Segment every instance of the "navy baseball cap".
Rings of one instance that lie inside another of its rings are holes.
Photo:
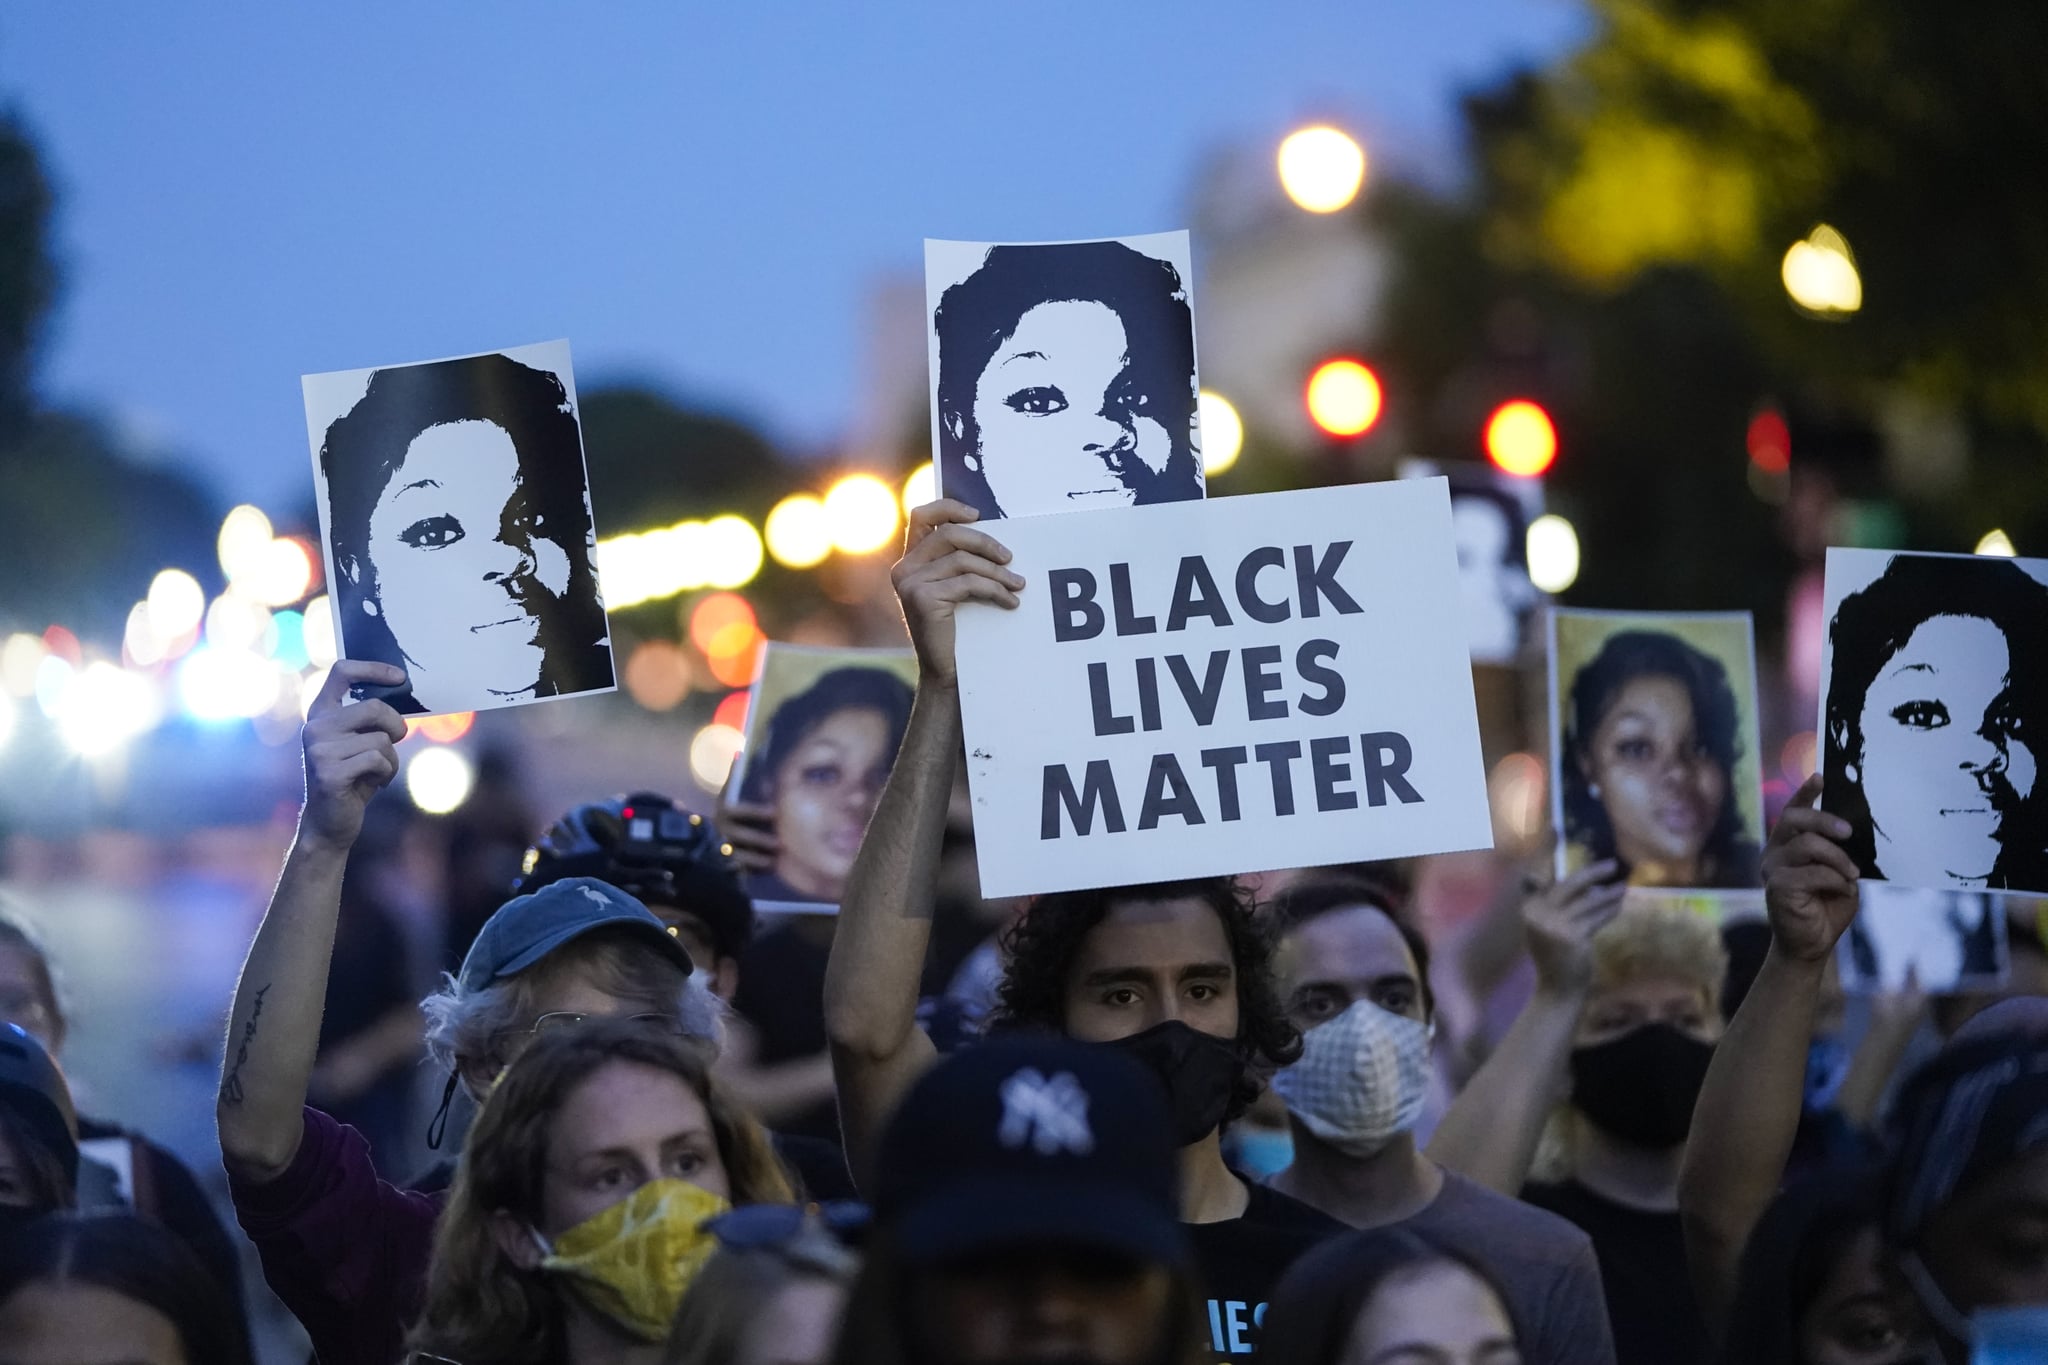
[[[50,1056],[35,1037],[13,1023],[0,1023],[0,1107],[7,1109],[32,1138],[58,1156],[70,1180],[76,1182],[79,1156],[75,1110],[66,1082]]]
[[[1063,1039],[1007,1038],[977,1045],[943,1059],[906,1096],[884,1132],[878,1160],[875,1215],[905,1260],[918,1265],[1041,1245],[1096,1248],[1159,1264],[1182,1264],[1190,1257],[1187,1236],[1178,1216],[1178,1159],[1162,1087],[1142,1066],[1116,1050]]]
[[[508,901],[486,921],[466,955],[457,978],[463,990],[474,992],[522,972],[567,943],[596,929],[619,928],[642,934],[650,944],[668,953],[687,972],[694,968],[686,948],[644,904],[610,884],[590,877],[569,877]]]

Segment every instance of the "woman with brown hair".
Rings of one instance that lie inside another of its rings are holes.
[[[789,1202],[794,1196],[761,1128],[716,1088],[701,1050],[686,1039],[627,1020],[542,1033],[491,1092],[470,1131],[457,1178],[436,1235],[425,1308],[410,1343],[420,1357],[453,1359],[465,1365],[653,1365],[683,1292],[716,1243],[702,1223],[733,1205]]]

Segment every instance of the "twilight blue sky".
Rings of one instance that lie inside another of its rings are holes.
[[[7,6],[0,14],[0,92],[36,133],[62,196],[56,237],[67,280],[40,371],[49,398],[111,412],[141,441],[188,458],[224,497],[295,508],[311,490],[297,375],[571,337],[581,386],[630,375],[739,416],[798,447],[828,443],[856,413],[867,302],[880,274],[918,270],[923,236],[1025,240],[1115,235],[1185,226],[1195,174],[1207,158],[1232,147],[1265,148],[1304,116],[1344,121],[1382,158],[1447,170],[1455,149],[1455,92],[1570,46],[1588,22],[1573,0],[1285,0],[1048,0],[1028,6],[875,0],[866,3],[442,0],[186,7],[139,0]]]

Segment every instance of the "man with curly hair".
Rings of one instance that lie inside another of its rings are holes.
[[[1056,1034],[1124,1049],[1159,1077],[1168,1099],[1179,1145],[1181,1208],[1205,1285],[1212,1348],[1221,1356],[1253,1351],[1271,1289],[1297,1255],[1342,1226],[1309,1206],[1238,1176],[1222,1160],[1220,1130],[1256,1097],[1266,1075],[1298,1058],[1301,1043],[1273,984],[1271,946],[1254,921],[1249,899],[1227,878],[1051,894],[1034,900],[1011,936],[994,1027]],[[1026,583],[1006,567],[1010,552],[972,524],[977,514],[963,503],[943,500],[916,510],[893,580],[920,662],[920,684],[903,744],[847,884],[827,975],[825,1004],[843,1127],[857,1180],[871,1182],[876,1139],[897,1103],[938,1055],[915,1018],[952,780],[960,755],[960,708],[954,657],[954,612],[966,600],[1013,608]]]

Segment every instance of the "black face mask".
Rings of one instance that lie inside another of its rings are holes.
[[[1621,1141],[1646,1148],[1665,1149],[1684,1141],[1715,1046],[1699,1040],[1664,1022],[1643,1025],[1607,1042],[1575,1049],[1571,1054],[1572,1102],[1599,1127]]]
[[[1177,1145],[1186,1146],[1204,1138],[1220,1126],[1246,1069],[1236,1042],[1198,1031],[1180,1021],[1168,1021],[1141,1033],[1105,1044],[1126,1052],[1155,1074],[1166,1088]]]

